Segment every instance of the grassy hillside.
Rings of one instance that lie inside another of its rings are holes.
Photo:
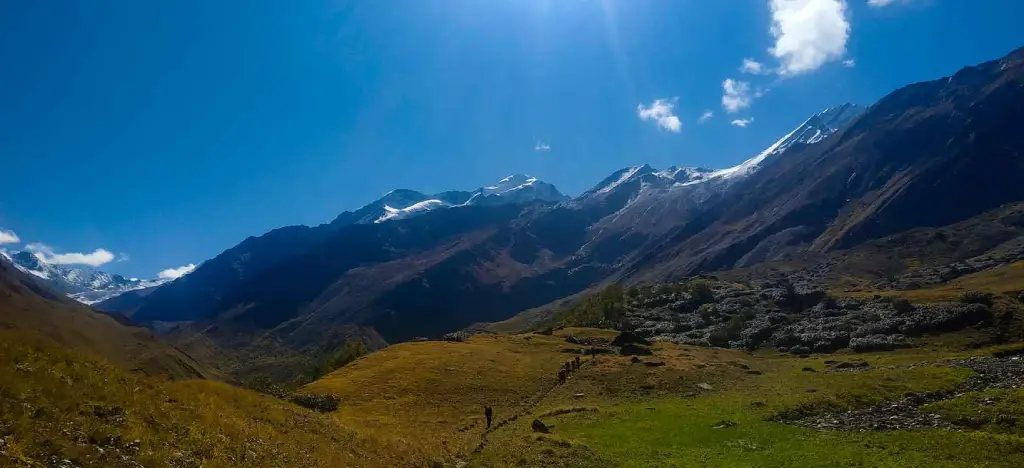
[[[0,329],[44,337],[69,348],[100,356],[133,371],[149,375],[162,375],[174,378],[205,378],[222,379],[226,378],[223,374],[197,361],[187,354],[157,339],[151,331],[93,310],[47,289],[28,276],[15,269],[8,263],[0,261]]]
[[[578,349],[605,348],[616,332],[588,329],[564,329],[552,335],[477,335],[465,342],[425,342],[401,344],[367,356],[310,385],[306,390],[336,394],[342,406],[333,416],[338,423],[355,429],[357,433],[457,467],[461,461],[471,466],[1014,466],[1024,462],[1024,440],[1014,433],[936,429],[850,433],[821,431],[770,421],[775,414],[797,411],[836,411],[864,407],[915,392],[944,389],[962,382],[972,371],[940,366],[909,366],[915,363],[962,356],[983,351],[957,352],[922,349],[876,354],[814,356],[804,359],[793,356],[655,343],[654,354],[633,362],[631,357],[608,354],[584,357],[584,366],[563,385],[555,385],[555,369]],[[865,360],[870,367],[857,372],[832,372],[825,360]],[[551,427],[551,434],[535,434],[530,427],[536,417]],[[483,406],[494,407],[494,427],[484,427]],[[1024,412],[1009,398],[1007,418],[1023,418]],[[567,343],[568,335],[592,345]],[[969,411],[955,406],[943,411]]]
[[[264,467],[395,466],[427,463],[405,455],[405,450],[361,437],[332,418],[274,398],[214,381],[174,381],[135,375],[103,360],[89,358],[44,339],[0,331],[0,466],[57,466],[61,460],[69,460],[64,466],[108,467],[164,466],[185,467]]]

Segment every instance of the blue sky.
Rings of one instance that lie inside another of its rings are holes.
[[[816,111],[847,101],[868,105],[898,86],[954,73],[960,67],[996,58],[1024,44],[1024,3],[1017,0],[550,0],[176,1],[83,0],[63,2],[8,2],[0,11],[0,154],[0,244],[10,251],[31,244],[53,262],[87,263],[130,276],[153,277],[160,270],[204,261],[249,236],[288,224],[320,224],[398,187],[430,191],[475,188],[516,172],[534,175],[575,196],[616,169],[634,164],[728,166],[752,156]]]

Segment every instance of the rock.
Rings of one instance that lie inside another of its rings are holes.
[[[762,375],[762,371],[756,370],[749,370],[745,372],[747,373],[745,374],[754,375]]]
[[[619,353],[623,356],[627,356],[634,355],[632,356],[641,355],[646,356],[653,355],[653,352],[649,348],[642,346],[634,344],[624,344],[620,349]]]
[[[845,361],[836,363],[831,367],[838,370],[847,369],[866,368],[870,365],[865,361],[851,362]]]
[[[851,338],[849,346],[852,351],[859,352],[888,351],[912,346],[910,339],[906,336],[901,334],[887,335],[878,334],[868,336],[855,338]]]
[[[442,337],[442,341],[455,342],[463,342],[469,339],[470,334],[464,331],[455,332],[446,334]]]
[[[699,383],[698,382],[697,387],[703,390],[709,391],[713,390],[713,388],[710,384],[704,383]]]
[[[633,356],[630,360],[631,363],[639,363],[643,361],[638,357],[636,356]]]
[[[665,366],[665,363],[661,361],[646,361],[648,362],[644,362],[644,365],[648,367],[658,367]]]
[[[550,433],[549,427],[538,419],[534,419],[532,423],[532,431],[536,433],[543,433],[545,434]]]
[[[641,345],[650,346],[651,342],[632,332],[622,332],[612,341],[611,346],[621,347],[632,344],[634,345],[638,344]]]
[[[810,372],[812,373],[817,372],[814,368],[810,367],[803,367],[801,370],[804,372]]]
[[[577,393],[573,395],[576,398],[582,398],[586,395],[583,393]]]
[[[712,425],[712,428],[716,429],[720,429],[724,428],[733,427],[737,425],[735,422],[727,420],[721,420]]]
[[[791,347],[789,350],[790,353],[796,355],[809,355],[813,351],[809,347],[801,345],[796,345],[798,346]]]

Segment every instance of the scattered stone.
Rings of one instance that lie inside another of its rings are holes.
[[[738,424],[734,422],[729,420],[720,420],[713,425],[712,428],[716,429],[720,429],[724,428],[733,427],[737,425]]]
[[[766,404],[762,401],[755,401],[751,403],[750,404],[749,406],[757,408],[761,408],[766,406]]]
[[[644,365],[648,367],[658,367],[665,366],[665,363],[661,361],[648,361],[644,362]]]
[[[538,419],[534,419],[532,423],[532,431],[536,433],[543,433],[545,434],[550,433],[550,430],[547,425],[546,425]]]
[[[789,349],[789,353],[800,356],[807,355],[811,354],[812,350],[809,347],[801,345],[797,345]]]
[[[762,375],[762,371],[758,370],[749,370],[745,372],[747,373],[745,374],[754,375]]]
[[[964,359],[935,363],[913,364],[905,368],[933,366],[971,369],[973,373],[963,383],[948,389],[932,392],[908,393],[901,399],[869,407],[838,413],[819,414],[788,419],[783,416],[775,417],[777,421],[822,430],[858,432],[886,430],[899,430],[929,428],[941,428],[961,430],[963,424],[970,428],[970,421],[947,421],[939,415],[920,411],[921,407],[935,402],[957,398],[967,393],[998,389],[1024,388],[1024,360],[1008,358],[986,357],[973,357]],[[995,402],[989,398],[981,398],[974,402],[981,406],[989,405]]]
[[[866,361],[850,362],[846,361],[842,361],[832,365],[832,369],[834,370],[857,369],[861,369],[869,367],[869,365]]]
[[[635,364],[638,363],[642,362],[642,361],[639,357],[635,356],[633,356],[630,360],[630,362]]]
[[[713,390],[713,388],[710,384],[706,383],[698,383],[697,386],[698,387],[703,390],[709,391]]]
[[[577,393],[573,395],[576,398],[582,398],[586,395],[583,393]]]
[[[470,333],[463,331],[459,331],[446,334],[442,337],[442,341],[455,342],[464,342],[470,338]]]
[[[803,367],[801,370],[804,372],[808,372],[813,373],[817,372],[817,370],[811,367]]]
[[[859,352],[865,352],[888,351],[912,346],[912,342],[906,335],[898,334],[888,335],[877,334],[868,336],[851,338],[849,346],[852,351]]]
[[[653,384],[642,384],[641,386],[640,384],[640,388],[644,390],[652,390],[656,388],[657,387]]]

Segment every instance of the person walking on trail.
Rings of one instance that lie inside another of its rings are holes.
[[[484,412],[485,414],[487,430],[491,427],[492,421],[493,411],[491,407],[489,406],[485,406]]]

